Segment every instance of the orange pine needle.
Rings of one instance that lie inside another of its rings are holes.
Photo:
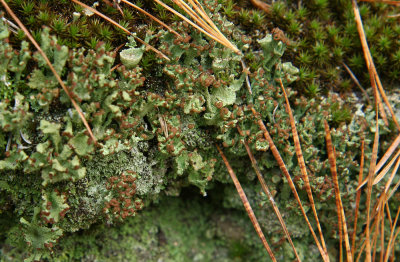
[[[396,1],[384,0],[360,0],[361,2],[365,2],[380,3],[384,3],[394,5],[400,5],[400,1]]]
[[[325,242],[320,224],[316,209],[315,204],[313,197],[305,162],[302,152],[300,141],[292,111],[290,105],[285,88],[280,77],[279,80],[285,99],[287,107],[287,111],[289,115],[290,122],[292,131],[296,154],[301,172],[302,173],[302,177],[306,187],[306,191],[309,199],[317,226],[320,236],[322,246],[326,254],[327,252]]]
[[[351,254],[351,250],[349,240],[346,221],[342,203],[341,199],[339,186],[336,165],[336,158],[329,127],[327,122],[325,119],[324,123],[326,135],[326,144],[331,173],[333,178],[337,210],[338,214],[338,223],[340,239],[340,261],[342,261],[342,249],[343,235],[344,235],[347,258],[347,261],[353,261]]]
[[[366,62],[370,76],[371,80],[371,84],[374,89],[378,89],[380,91],[376,93],[375,97],[378,101],[378,105],[383,119],[386,123],[387,121],[383,107],[381,104],[381,100],[380,95],[382,95],[383,99],[389,110],[391,114],[393,120],[399,130],[400,130],[400,126],[397,120],[396,116],[388,99],[386,95],[379,77],[374,64],[368,45],[362,23],[361,17],[356,0],[352,0],[353,10],[362,46]]]
[[[355,251],[356,247],[355,244],[357,228],[358,216],[359,205],[361,196],[361,191],[357,191],[356,196],[356,204],[354,218],[354,223],[352,239],[352,246],[351,244],[352,250],[352,257],[354,258]],[[364,159],[364,145],[365,143],[364,138],[361,142],[361,153],[360,168],[358,180],[358,185],[360,185],[361,184],[363,179]]]
[[[77,111],[89,134],[91,138],[96,145],[97,141],[93,134],[91,129],[82,112],[82,111],[79,106],[73,98],[70,93],[66,86],[48,58],[47,56],[32,36],[29,31],[14,13],[9,7],[5,1],[4,0],[0,0],[6,10],[10,15],[16,22],[20,28],[24,31],[25,34],[32,43],[36,48],[48,65],[50,69],[54,75],[64,91],[66,93],[74,107]]]
[[[384,229],[385,222],[384,218],[385,220],[385,216],[384,212],[385,214],[384,208],[382,208],[381,223],[381,227],[380,238],[381,242],[380,251],[381,249],[380,256],[380,261],[382,261],[383,262],[384,258],[384,251],[383,253],[384,247],[384,234],[385,230]],[[386,200],[385,202],[387,203]]]
[[[247,141],[245,140],[243,143],[246,149],[248,155],[252,163],[252,166],[256,174],[264,192],[268,198],[273,208],[275,213],[277,216],[283,230],[293,250],[298,261],[302,261],[301,260],[298,254],[291,238],[288,230],[281,214],[269,189],[258,167],[257,162],[252,153],[249,146]]]
[[[390,234],[389,243],[388,243],[384,261],[387,262],[389,258],[389,254],[391,253],[391,249],[392,249],[396,238],[398,234],[399,231],[400,233],[400,226],[398,229],[396,235],[394,235],[395,230],[396,226],[400,213],[400,207],[399,207],[394,221],[393,224],[392,229]]]
[[[174,0],[174,2],[180,7],[193,19],[199,24],[192,23],[193,22],[175,10],[159,0],[153,0],[162,6],[166,9],[179,17],[183,20],[191,25],[201,32],[203,33],[212,39],[227,47],[236,53],[241,54],[240,50],[239,50],[230,42],[226,38],[219,30],[215,30],[216,27],[209,17],[207,19],[208,23],[199,17],[204,16],[208,17],[203,9],[199,15],[191,9],[186,3],[181,0]],[[197,10],[202,9],[202,7],[196,7]]]
[[[149,17],[158,23],[162,26],[164,27],[169,31],[178,37],[178,38],[182,36],[174,30],[163,22],[146,11],[138,6],[126,0],[121,0],[121,2],[125,3],[130,6]]]
[[[272,153],[278,164],[281,170],[288,182],[289,186],[291,189],[299,206],[303,216],[308,226],[316,244],[324,261],[330,261],[328,254],[324,250],[321,245],[313,229],[304,209],[292,179],[281,156],[274,143],[271,137],[262,120],[260,119],[258,114],[252,106],[251,109],[254,116],[259,119],[257,121],[260,128],[263,132],[264,136],[268,143]]]
[[[264,11],[265,13],[270,14],[271,12],[271,5],[268,4],[262,1],[258,0],[250,0],[250,1],[255,7],[260,9]]]
[[[374,179],[373,184],[374,185],[380,182],[383,178],[388,172],[390,170],[394,163],[398,158],[400,154],[400,150],[398,150],[398,151],[392,159],[382,170]],[[357,187],[357,191],[358,190],[367,183],[367,179],[366,179]]]
[[[362,92],[366,98],[368,103],[371,104],[371,101],[368,94],[364,88],[362,87],[357,78],[348,66],[343,62],[342,63],[342,64],[352,79],[353,81]]]
[[[371,200],[373,181],[374,172],[376,165],[376,161],[378,152],[379,138],[379,134],[378,115],[377,110],[378,106],[377,101],[375,101],[376,113],[376,126],[373,147],[372,154],[370,162],[370,167],[368,176],[367,191],[367,198],[366,202],[367,206],[367,217],[366,222],[367,220],[366,229],[366,245],[367,261],[371,261],[371,256],[370,235],[370,214]],[[375,93],[377,93],[377,90],[375,90]]]
[[[269,245],[268,244],[266,239],[259,224],[253,211],[242,187],[228,161],[224,154],[218,145],[216,145],[217,149],[222,157],[223,161],[226,166],[228,171],[241,199],[244,206],[256,231],[262,242],[264,246],[272,260],[276,262],[276,259]]]
[[[101,17],[115,26],[119,28],[125,32],[129,35],[133,36],[137,41],[146,46],[146,48],[147,48],[153,51],[168,61],[170,61],[170,59],[164,54],[158,50],[141,39],[132,34],[131,32],[124,27],[122,26],[118,23],[100,12],[93,8],[77,0],[70,0],[77,4],[89,10],[97,15]]]
[[[397,147],[399,146],[400,142],[400,136],[399,134],[387,150],[384,155],[381,159],[376,166],[375,170],[375,174],[379,171],[386,162],[391,156]]]

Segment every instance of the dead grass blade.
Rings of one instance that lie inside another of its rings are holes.
[[[151,19],[155,21],[179,38],[182,37],[182,36],[170,27],[160,20],[149,13],[138,6],[126,0],[122,0],[120,1],[134,8],[140,12],[151,18]]]
[[[138,37],[137,37],[124,27],[122,26],[118,23],[100,12],[93,8],[77,0],[70,0],[77,4],[87,9],[104,19],[125,32],[129,35],[133,36],[137,41],[146,46],[146,48],[147,48],[153,51],[168,61],[170,61],[170,59],[164,54]]]
[[[50,69],[54,75],[64,91],[66,93],[74,107],[78,113],[88,132],[91,138],[96,145],[97,141],[93,134],[91,129],[82,112],[82,111],[79,106],[73,98],[72,96],[59,75],[46,55],[39,45],[32,36],[29,31],[23,24],[9,7],[5,1],[4,0],[0,0],[6,10],[24,32],[25,34],[32,43],[36,48],[48,65]]]
[[[268,142],[272,153],[285,177],[286,178],[291,189],[299,206],[303,216],[308,226],[316,244],[324,261],[330,261],[328,254],[324,250],[321,245],[313,229],[304,209],[296,189],[292,179],[281,156],[274,143],[271,137],[262,120],[260,119],[258,114],[252,106],[251,108],[253,114],[257,120],[258,124],[260,128],[263,132],[264,136]]]
[[[228,171],[240,197],[245,208],[255,229],[263,244],[268,253],[272,260],[276,262],[276,259],[269,245],[268,244],[266,239],[259,224],[253,211],[242,187],[228,161],[224,154],[218,145],[216,145],[217,149],[222,157],[223,161],[226,166]]]
[[[336,165],[336,158],[333,145],[329,127],[327,122],[325,119],[324,123],[326,135],[326,144],[331,173],[333,178],[335,194],[336,202],[336,206],[338,214],[338,223],[340,239],[340,261],[342,261],[342,247],[343,235],[344,235],[347,258],[347,261],[354,261],[351,255],[351,251],[346,222],[345,215],[341,198],[338,180]]]
[[[285,99],[287,106],[287,113],[288,111],[291,126],[296,153],[303,180],[305,184],[306,190],[316,222],[320,237],[322,246],[326,254],[327,252],[326,246],[325,242],[320,224],[315,206],[311,188],[307,171],[306,166],[302,152],[299,136],[297,130],[296,125],[287,95],[286,91],[283,85],[281,78],[279,80]]]
[[[159,0],[153,0],[159,4],[191,25],[209,37],[230,49],[236,53],[241,54],[240,50],[227,39],[219,30],[208,16],[200,4],[196,1],[188,0],[192,7],[191,7],[186,3],[182,0],[174,0],[172,1],[185,11],[197,24],[196,24],[175,10]],[[197,13],[191,8],[193,7],[197,12]]]
[[[352,256],[354,260],[355,251],[356,249],[355,242],[357,229],[358,215],[359,206],[361,195],[361,191],[357,191],[356,196],[356,204],[354,218],[354,224],[352,238],[352,246],[351,244],[352,250]],[[364,138],[361,142],[361,153],[360,168],[358,180],[358,185],[360,185],[361,184],[363,179],[364,159],[364,143],[365,145]]]
[[[252,164],[252,166],[257,175],[259,181],[261,185],[264,192],[268,198],[273,208],[275,213],[277,216],[283,230],[294,252],[298,262],[302,260],[300,258],[293,243],[288,230],[281,214],[271,193],[258,167],[257,162],[249,147],[248,142],[245,140],[243,143],[245,147]]]
[[[378,105],[380,110],[382,119],[387,122],[384,111],[383,107],[381,104],[381,100],[380,95],[382,95],[383,99],[389,110],[391,114],[393,120],[396,125],[398,130],[400,130],[400,126],[398,122],[395,114],[389,101],[388,100],[377,72],[370,52],[364,31],[360,14],[356,0],[352,0],[353,10],[362,46],[366,62],[370,75],[371,80],[371,84],[374,89],[377,89],[376,85],[378,86],[379,94],[378,91],[375,98],[378,100]]]

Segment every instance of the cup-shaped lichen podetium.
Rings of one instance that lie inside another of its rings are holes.
[[[143,55],[144,51],[144,49],[142,48],[128,48],[130,49],[126,49],[120,52],[120,58],[123,65],[128,69],[130,69],[136,66],[140,61]]]

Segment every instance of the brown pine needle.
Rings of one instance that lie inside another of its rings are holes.
[[[399,188],[400,184],[400,179],[395,185],[391,191],[388,195],[387,199],[390,199],[397,190]]]
[[[227,43],[229,47],[230,48],[238,54],[240,54],[240,52],[222,33],[214,23],[209,17],[201,5],[197,0],[188,0],[188,1],[196,10],[207,23],[212,27],[216,34],[217,35]],[[182,0],[174,0],[176,1],[183,2]]]
[[[381,102],[380,95],[382,95],[383,99],[391,114],[393,120],[399,130],[400,130],[400,126],[397,120],[396,116],[388,99],[386,95],[381,82],[373,61],[368,45],[363,27],[361,17],[356,0],[352,0],[353,10],[362,46],[366,62],[370,75],[371,80],[371,84],[374,89],[377,89],[376,84],[379,90],[375,96],[378,101],[378,105],[381,113],[383,121],[387,122],[383,108],[380,102]]]
[[[373,146],[372,155],[371,157],[369,170],[367,188],[367,198],[366,202],[367,208],[366,231],[365,229],[366,235],[366,253],[367,261],[371,262],[371,256],[370,235],[370,214],[371,200],[373,181],[374,172],[376,167],[376,161],[378,152],[379,138],[379,130],[378,119],[379,115],[377,111],[378,107],[378,103],[379,102],[375,101],[376,115],[376,126]],[[375,88],[375,98],[377,95],[377,91]]]
[[[400,227],[399,227],[395,236],[394,234],[396,227],[397,222],[400,214],[400,207],[399,207],[394,221],[393,224],[392,229],[390,235],[389,241],[388,243],[384,261],[387,262],[389,258],[389,254],[391,253],[391,249],[393,248],[394,243],[399,231],[400,231]]]
[[[388,203],[388,201],[386,201],[385,206],[385,208],[389,222],[391,230],[392,228],[392,220],[390,211]]]
[[[380,3],[384,3],[394,5],[400,5],[400,1],[396,1],[384,0],[358,0],[361,2],[365,2]]]
[[[377,211],[377,216],[375,217],[376,221],[377,222],[375,222],[377,226],[376,225],[375,229],[372,242],[373,244],[373,250],[372,261],[377,261],[375,260],[376,256],[376,250],[378,243],[378,236],[380,232],[381,225],[382,219],[382,213],[383,209],[380,209],[378,213]]]
[[[364,88],[362,87],[357,78],[348,66],[343,62],[342,64],[352,79],[355,84],[357,85],[364,95],[367,100],[368,104],[371,104],[371,101],[368,94]]]
[[[166,9],[179,17],[183,20],[191,25],[209,37],[218,42],[224,45],[226,45],[222,42],[216,37],[212,35],[207,32],[202,28],[194,23],[184,16],[175,10],[159,0],[153,0],[156,2],[161,5]]]
[[[257,121],[260,128],[263,132],[264,136],[268,143],[272,153],[278,164],[281,170],[288,182],[289,186],[291,189],[299,206],[303,216],[308,226],[316,244],[324,261],[330,261],[328,254],[326,254],[319,241],[313,229],[304,209],[296,189],[292,179],[281,156],[274,143],[271,137],[262,120],[260,119],[258,114],[252,106],[251,108],[254,116],[259,119]]]
[[[356,204],[354,218],[354,223],[352,239],[352,246],[351,244],[352,250],[352,257],[354,258],[356,246],[355,245],[356,236],[357,228],[358,214],[359,206],[361,195],[361,191],[357,191],[356,196]],[[361,153],[360,168],[358,180],[358,185],[360,185],[361,184],[363,179],[364,157],[364,143],[365,145],[364,138],[361,142]]]
[[[226,46],[231,49],[238,54],[240,54],[240,51],[222,34],[218,28],[208,16],[207,14],[198,1],[188,0],[188,1],[192,6],[195,10],[197,12],[190,12],[195,15],[191,16],[196,22],[200,22],[205,23],[207,28],[212,28],[209,32],[213,34],[226,43]],[[190,10],[191,8],[182,0],[173,0],[176,4],[180,3],[185,6],[187,6]],[[203,18],[204,20],[200,19]],[[199,16],[200,14],[201,18]]]
[[[399,227],[396,232],[393,238],[393,242],[392,240],[391,246],[392,254],[390,260],[391,258],[391,262],[394,262],[395,256],[394,254],[395,250],[394,248],[393,248],[397,237],[400,233],[400,227]]]
[[[197,24],[194,23],[190,20],[175,10],[159,0],[153,0],[171,12],[179,17],[183,20],[191,25],[212,39],[227,47],[236,53],[241,54],[240,50],[237,49],[232,43],[228,41],[224,35],[217,30],[217,31],[212,28],[216,27],[209,18],[208,19],[212,24],[208,23],[199,17],[203,15],[208,17],[204,11],[203,10],[204,14],[198,14],[193,11],[186,3],[180,0],[174,0],[174,2],[184,10]],[[202,10],[202,7],[198,8]]]
[[[268,253],[272,260],[276,262],[277,261],[270,247],[267,242],[265,237],[259,224],[253,211],[242,187],[228,161],[224,154],[218,145],[216,145],[217,149],[222,157],[223,161],[226,166],[228,171],[240,197],[245,208],[255,229],[263,244]]]
[[[400,136],[399,134],[387,150],[384,155],[381,159],[376,166],[375,170],[375,174],[379,171],[386,162],[391,156],[397,147],[399,146],[400,142]]]
[[[24,32],[25,34],[32,43],[36,48],[48,65],[50,69],[54,75],[64,91],[66,93],[74,107],[78,113],[88,132],[91,138],[96,145],[97,141],[93,134],[91,129],[84,116],[79,106],[73,98],[70,93],[66,86],[48,58],[47,56],[32,36],[29,31],[23,24],[10,8],[4,0],[0,0],[6,10]]]
[[[258,0],[250,0],[250,1],[253,5],[253,6],[262,10],[266,13],[269,14],[271,13],[271,5],[268,4],[262,1]]]
[[[342,261],[342,249],[343,235],[344,235],[347,258],[347,261],[353,261],[347,229],[346,219],[340,194],[336,165],[336,158],[329,127],[327,122],[325,119],[324,123],[326,135],[326,144],[328,155],[331,173],[333,178],[335,194],[337,211],[338,215],[338,223],[340,239],[340,261]]]
[[[93,8],[77,0],[70,0],[77,4],[89,10],[97,15],[101,17],[115,26],[119,28],[125,32],[129,35],[133,36],[137,41],[146,46],[146,48],[147,48],[153,51],[168,61],[170,61],[170,59],[164,54],[155,48],[138,37],[137,37],[124,27],[122,26],[118,23],[100,12]]]
[[[381,229],[380,236],[381,242],[380,251],[381,249],[380,256],[380,261],[382,261],[383,262],[384,258],[384,251],[383,253],[384,247],[384,241],[385,223],[385,211],[382,207],[381,224]]]
[[[307,193],[313,212],[317,225],[320,236],[322,246],[326,254],[327,252],[325,242],[320,224],[315,206],[309,179],[307,171],[306,166],[302,152],[300,141],[292,111],[290,105],[285,88],[280,77],[279,80],[285,99],[287,106],[287,113],[288,111],[291,126],[296,153],[303,180],[304,181]]]
[[[293,243],[288,230],[281,214],[271,193],[263,177],[259,168],[258,167],[257,162],[249,147],[248,142],[245,140],[243,143],[246,149],[248,155],[252,163],[252,166],[257,175],[259,181],[261,185],[264,192],[268,198],[273,208],[275,213],[277,216],[283,230],[293,250],[298,261],[302,261],[301,260],[299,256]]]
[[[174,30],[163,22],[146,11],[138,6],[126,0],[121,0],[121,2],[123,2],[149,17],[158,23],[162,26],[164,27],[169,31],[175,35],[179,38],[182,36]]]
[[[388,172],[390,170],[394,163],[398,158],[400,154],[400,148],[398,151],[388,164],[384,167],[380,173],[374,178],[373,185],[374,185],[380,182]],[[368,179],[366,179],[357,187],[357,191],[358,190],[368,182]]]
[[[400,164],[400,158],[395,157],[394,159],[398,158],[392,172],[387,182],[386,183],[384,192],[387,193],[390,186],[394,178],[395,174],[396,174]],[[379,182],[383,177],[378,180],[376,178],[374,181],[374,185]],[[400,155],[400,151],[399,149],[399,153]]]

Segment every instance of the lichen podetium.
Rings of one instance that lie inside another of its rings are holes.
[[[319,255],[308,230],[304,226],[286,179],[282,177],[251,109],[255,109],[264,121],[275,144],[298,186],[300,196],[305,195],[292,139],[291,128],[279,80],[287,87],[305,160],[310,174],[310,182],[325,231],[335,231],[336,224],[332,185],[324,140],[324,119],[330,121],[333,144],[336,150],[338,177],[345,209],[351,210],[357,185],[356,179],[361,137],[365,139],[366,152],[370,152],[373,134],[368,130],[374,125],[374,111],[368,107],[355,114],[345,114],[346,108],[354,109],[360,103],[355,96],[342,97],[328,91],[324,97],[307,98],[290,86],[298,77],[300,71],[289,62],[282,59],[288,43],[279,30],[248,35],[244,26],[232,23],[223,15],[221,2],[210,0],[203,3],[204,9],[226,37],[243,53],[237,54],[193,29],[185,22],[177,22],[170,18],[169,24],[182,38],[151,24],[137,24],[138,34],[169,57],[169,62],[137,45],[133,37],[123,41],[128,46],[116,51],[101,42],[82,40],[71,36],[68,43],[53,34],[64,32],[62,19],[53,22],[52,31],[45,27],[37,37],[44,51],[79,105],[97,140],[94,144],[74,107],[39,54],[31,50],[28,43],[11,34],[5,23],[0,21],[0,218],[0,249],[5,261],[16,259],[55,261],[150,261],[161,259],[167,261],[259,261],[266,256],[252,229],[215,145],[220,143],[240,179],[267,238],[271,240],[277,258],[295,258],[283,239],[280,226],[257,183],[242,141],[247,141],[258,162],[303,261],[312,261]],[[80,25],[100,23],[96,18],[83,16],[83,10],[78,10],[82,15],[71,22]],[[390,129],[379,122],[381,135],[389,135]],[[333,237],[326,241],[328,246],[336,246],[337,238]],[[30,12],[28,2],[20,12]],[[244,71],[242,61],[251,66]],[[251,95],[246,83],[247,76],[251,87]],[[120,36],[121,32],[112,30],[112,34]],[[121,8],[126,17],[129,9]],[[335,250],[329,250],[331,256],[335,256]]]

